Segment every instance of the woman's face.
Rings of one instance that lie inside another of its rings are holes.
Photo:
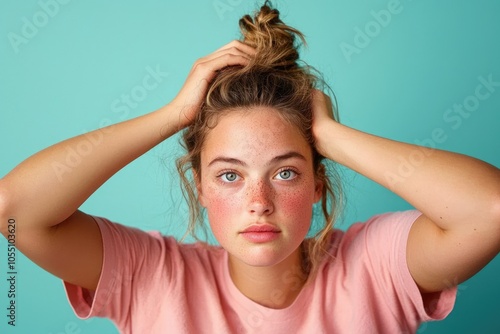
[[[217,125],[207,135],[201,155],[201,172],[198,190],[200,203],[206,208],[211,228],[218,241],[232,256],[249,265],[256,266],[270,266],[281,262],[295,251],[304,239],[310,227],[313,204],[321,198],[322,185],[316,180],[313,168],[311,148],[296,127],[284,121],[275,110],[265,107],[256,107],[249,111],[231,111],[220,118]]]

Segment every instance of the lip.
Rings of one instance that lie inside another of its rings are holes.
[[[255,224],[257,225],[252,225],[248,227],[241,232],[239,233],[263,233],[267,232],[278,233],[280,232],[280,230],[274,226],[270,224]]]
[[[268,224],[260,224],[258,225],[253,225],[248,227],[240,233],[246,240],[255,243],[263,243],[270,242],[278,238],[281,232],[279,229],[272,225]]]

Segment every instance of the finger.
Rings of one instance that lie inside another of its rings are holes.
[[[213,64],[219,64],[221,58],[224,57],[224,59],[231,59],[231,62],[226,66],[235,65],[246,65],[251,61],[252,56],[236,48],[232,47],[231,48],[222,50],[211,54],[205,57],[198,59],[193,67],[193,71],[199,68],[212,67],[208,65],[211,61],[218,60]]]
[[[229,54],[243,56],[249,60],[255,55],[256,51],[255,49],[237,40],[235,40],[225,45],[221,48],[208,55],[197,60],[193,69],[197,67],[201,64],[212,60],[222,56],[222,55]]]
[[[313,100],[317,101],[320,103],[326,104],[330,106],[332,105],[332,102],[330,96],[326,94],[322,91],[317,89],[314,89],[313,92]]]
[[[244,66],[251,62],[249,58],[243,55],[239,55],[227,53],[214,58],[200,62],[197,67],[200,71],[204,72],[204,77],[209,80],[211,80],[217,71],[225,67],[230,66],[234,66],[239,65]]]
[[[235,41],[212,53],[203,58],[205,60],[209,60],[217,58],[225,54],[239,55],[250,59],[254,57],[256,53],[255,49],[238,41]]]
[[[252,47],[247,44],[242,42],[238,40],[234,40],[229,43],[216,50],[214,53],[232,48],[235,48],[241,51],[250,55],[255,55],[256,51],[255,48]]]
[[[248,59],[250,59],[254,56],[251,54],[249,54],[235,47],[231,47],[229,48],[220,50],[212,53],[200,59],[201,62],[209,61],[220,57],[227,54],[244,57]]]

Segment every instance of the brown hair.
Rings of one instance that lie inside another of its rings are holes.
[[[188,171],[192,169],[194,176],[200,175],[200,157],[206,135],[217,123],[218,117],[235,109],[251,111],[251,107],[259,106],[271,107],[285,120],[298,128],[312,149],[313,157],[313,167],[317,178],[324,183],[321,204],[323,218],[323,226],[312,239],[302,244],[305,272],[314,272],[325,253],[333,225],[341,210],[342,198],[340,179],[335,169],[326,169],[322,161],[324,157],[319,154],[315,148],[311,129],[312,123],[312,92],[319,84],[327,87],[312,68],[299,61],[297,37],[305,44],[304,36],[297,30],[284,24],[279,17],[279,11],[271,7],[267,1],[253,17],[246,15],[240,19],[239,23],[243,36],[243,41],[256,49],[256,55],[247,66],[232,66],[222,69],[211,83],[203,104],[194,121],[183,133],[183,145],[187,151],[186,155],[177,160],[177,168],[184,186],[184,195],[188,202],[190,210],[189,226],[185,236],[189,234],[197,240],[196,227],[198,222],[205,229],[201,208],[197,200],[195,182],[188,175]]]

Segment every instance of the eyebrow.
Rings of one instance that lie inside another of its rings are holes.
[[[292,158],[298,158],[298,159],[306,161],[307,160],[303,155],[298,152],[294,151],[291,151],[284,154],[280,155],[279,155],[271,159],[271,161],[266,165],[268,165]],[[208,164],[208,167],[214,164],[219,162],[223,162],[238,165],[245,167],[247,165],[244,161],[234,158],[222,156],[219,156],[215,158]]]

